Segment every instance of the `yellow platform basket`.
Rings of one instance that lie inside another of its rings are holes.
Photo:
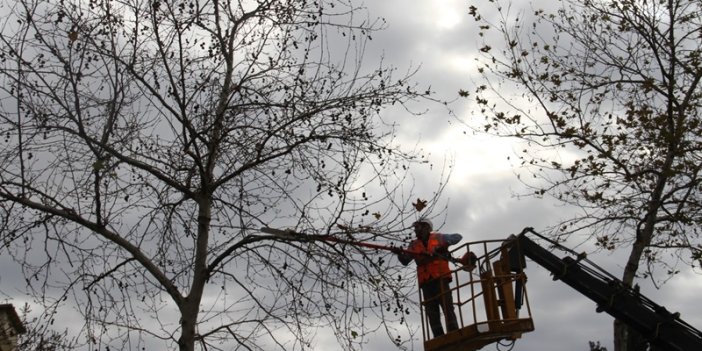
[[[449,332],[437,338],[432,338],[425,310],[426,303],[420,294],[424,347],[425,351],[472,351],[497,342],[508,343],[520,338],[523,333],[534,330],[526,287],[526,276],[522,270],[523,264],[515,264],[515,257],[510,261],[509,251],[502,241],[479,241],[465,244],[453,250],[452,255],[464,255],[471,251],[479,259],[474,267],[457,264],[451,273],[453,280],[449,291],[443,292],[452,295],[458,321],[458,329]]]

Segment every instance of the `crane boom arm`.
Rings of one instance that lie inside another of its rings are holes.
[[[596,303],[598,312],[604,311],[636,330],[652,344],[668,350],[688,351],[693,350],[702,350],[702,333],[679,318],[679,314],[671,312],[642,295],[638,291],[627,286],[620,280],[606,273],[602,274],[596,270],[598,266],[589,267],[582,262],[583,256],[559,258],[555,255],[526,236],[528,232],[534,231],[527,227],[522,233],[509,239],[511,243],[510,254],[514,265],[521,265],[517,269],[525,267],[524,255],[552,273],[554,280],[560,280]]]

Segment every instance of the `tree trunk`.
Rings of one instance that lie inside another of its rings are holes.
[[[189,293],[180,307],[181,317],[181,335],[178,341],[179,351],[194,351],[194,347],[196,336],[196,329],[200,304],[202,297],[205,283],[208,277],[207,264],[207,246],[209,238],[209,233],[211,217],[211,201],[209,197],[205,196],[199,201],[198,224],[198,234],[196,245],[193,280]]]
[[[194,351],[195,335],[199,305],[199,299],[197,303],[189,298],[186,298],[184,304],[180,309],[181,315],[181,335],[178,341],[179,351]]]
[[[642,228],[637,228],[636,234],[636,238],[633,244],[623,273],[622,280],[625,285],[632,288],[639,268],[641,258],[645,250],[651,243],[653,236],[657,218],[657,214],[661,204],[661,197],[668,178],[664,176],[660,176],[657,180],[647,207]],[[635,351],[629,344],[636,338],[633,334],[634,330],[630,331],[627,325],[615,319],[613,327],[614,335],[614,351]],[[669,169],[673,158],[669,152],[664,169]],[[642,339],[639,335],[638,339]]]

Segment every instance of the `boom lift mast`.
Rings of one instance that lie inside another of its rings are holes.
[[[688,351],[693,350],[702,350],[702,333],[681,319],[678,313],[672,313],[662,306],[657,304],[630,287],[626,286],[623,282],[585,259],[585,255],[569,256],[559,258],[527,237],[526,233],[532,233],[538,235],[532,228],[525,228],[520,235],[510,237],[506,243],[510,248],[512,264],[517,263],[516,267],[510,267],[520,271],[525,267],[524,255],[552,273],[555,280],[560,280],[596,303],[598,312],[604,311],[637,331],[643,336],[648,339],[651,344],[666,350]]]

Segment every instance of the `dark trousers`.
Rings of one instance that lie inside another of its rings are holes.
[[[446,320],[446,327],[449,332],[458,329],[458,325],[452,299],[452,294],[449,285],[450,280],[443,278],[430,280],[424,283],[421,287],[426,313],[432,333],[435,338],[445,334],[442,327],[441,318],[439,309],[443,310],[443,313]]]

